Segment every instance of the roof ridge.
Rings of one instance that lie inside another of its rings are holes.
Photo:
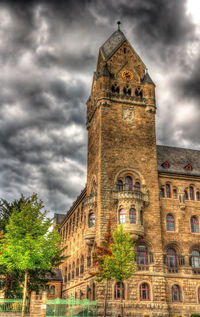
[[[174,146],[164,145],[160,145],[158,144],[155,146],[160,147],[165,147],[178,149],[183,150],[187,150],[200,152],[200,148],[199,150],[195,149],[186,148]]]

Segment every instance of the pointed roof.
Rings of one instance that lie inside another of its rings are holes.
[[[155,86],[154,82],[153,81],[147,71],[146,72],[143,79],[142,78],[142,83],[146,83],[153,84]]]
[[[116,30],[118,31],[115,31],[101,47],[100,49],[105,60],[109,60],[108,59],[121,45],[126,39],[125,35],[120,30]]]
[[[107,63],[105,62],[100,73],[99,72],[99,76],[105,76],[112,77],[112,75],[109,71],[107,65]]]

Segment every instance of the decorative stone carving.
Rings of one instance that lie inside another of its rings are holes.
[[[134,117],[134,111],[132,107],[123,106],[122,109],[122,116],[123,120],[128,121],[126,122],[130,122],[133,121]]]

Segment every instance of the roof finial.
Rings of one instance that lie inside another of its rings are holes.
[[[118,31],[120,31],[120,26],[121,22],[119,21],[117,21],[118,27]]]

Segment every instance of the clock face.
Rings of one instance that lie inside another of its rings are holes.
[[[128,70],[124,70],[122,73],[122,78],[129,81],[133,79],[133,73],[132,72]]]

